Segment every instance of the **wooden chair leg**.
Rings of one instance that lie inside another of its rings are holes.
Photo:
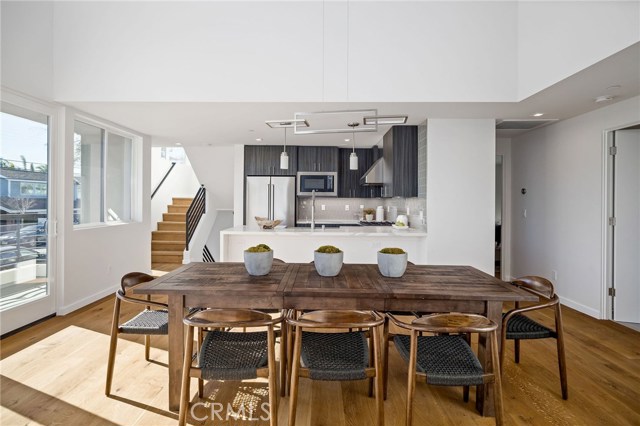
[[[110,344],[107,367],[107,373],[105,391],[105,395],[110,395],[111,391],[112,382],[115,360],[116,351],[117,347],[117,343],[119,328],[119,324],[120,300],[116,298],[114,309],[112,325],[111,332]]]
[[[559,371],[561,384],[562,398],[567,401],[568,398],[568,387],[566,365],[566,360],[564,344],[564,338],[563,331],[562,318],[559,304],[557,304],[555,313],[556,319],[557,348],[558,361],[559,365]]]
[[[293,346],[292,369],[290,377],[291,384],[290,387],[289,416],[288,426],[295,426],[296,419],[297,399],[299,379],[300,358],[301,348],[302,331],[299,327],[295,327],[295,342]]]
[[[189,326],[187,330],[182,376],[181,390],[179,414],[179,426],[185,426],[186,422],[187,412],[189,407],[190,391],[190,373],[192,362],[193,346],[194,332],[193,327]]]
[[[501,337],[501,342],[499,351],[500,367],[501,372],[502,374],[504,362],[506,349],[506,323],[503,322],[502,326]]]
[[[406,426],[412,426],[412,405],[415,392],[416,378],[417,349],[418,340],[417,339],[417,332],[413,329],[411,333],[410,354],[408,368],[408,381],[407,394],[406,417]]]
[[[368,335],[369,333],[368,351],[369,349],[369,367],[375,366],[375,353],[374,342],[378,339],[374,339],[374,330],[370,329]],[[368,396],[371,397],[374,395],[374,385],[375,377],[370,377],[368,380]]]
[[[372,337],[372,345],[374,348],[375,383],[375,390],[376,406],[377,410],[376,415],[376,422],[377,426],[384,426],[384,413],[383,368],[381,349],[382,332],[379,326],[371,329]]]
[[[389,347],[389,318],[385,316],[385,321],[383,325],[382,349],[383,387],[383,395],[385,401],[387,398],[388,376],[388,369]]]
[[[197,330],[197,344],[196,349],[197,347],[196,353],[200,353],[202,346],[204,333],[202,328],[199,327]],[[198,394],[199,398],[203,398],[204,396],[204,381],[200,375],[197,380],[198,380]]]
[[[286,366],[287,370],[287,375],[288,379],[286,380],[287,392],[289,395],[291,391],[292,370],[293,356],[294,345],[293,343],[294,337],[294,328],[287,324],[286,323],[287,331],[287,362]]]
[[[515,339],[514,342],[514,349],[515,359],[515,363],[519,363],[520,361],[520,339]]]
[[[277,398],[277,384],[275,350],[275,336],[273,326],[272,324],[268,328],[267,338],[268,342],[268,394],[269,402],[270,426],[277,426],[277,407],[278,403]]]
[[[287,383],[287,371],[288,367],[287,352],[287,342],[288,338],[287,334],[287,326],[283,322],[280,326],[281,330],[280,339],[280,357],[279,372],[280,376],[279,380],[280,384],[280,396],[283,397],[286,395]]]
[[[145,360],[150,361],[150,335],[145,335]]]
[[[465,403],[469,401],[469,394],[470,386],[463,386],[463,400]]]
[[[503,424],[504,415],[503,410],[502,397],[501,374],[499,366],[497,336],[495,331],[490,333],[491,345],[492,369],[494,376],[494,403],[496,423],[499,426]]]

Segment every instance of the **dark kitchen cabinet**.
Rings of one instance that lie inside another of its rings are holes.
[[[334,172],[338,172],[338,148],[336,147],[299,146],[297,159],[298,163],[298,171],[313,171]]]
[[[358,170],[350,170],[349,165],[349,159],[353,149],[341,148],[339,151],[338,190],[338,197],[349,198],[373,198],[380,197],[381,187],[377,186],[366,186],[360,185],[360,179],[378,157],[372,149],[356,149],[355,151],[358,157]]]
[[[418,147],[417,126],[394,126],[385,135],[383,139],[383,146],[385,163],[384,176],[385,183],[382,190],[382,197],[417,197],[418,193]]]
[[[287,146],[286,150],[289,157],[289,169],[280,169],[280,157],[283,147],[281,146],[249,145],[245,145],[244,154],[244,164],[245,176],[254,175],[295,175],[297,172],[297,146]]]

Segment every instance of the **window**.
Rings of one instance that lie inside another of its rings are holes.
[[[47,196],[47,184],[45,183],[21,182],[20,183],[20,195],[25,196],[29,195],[30,196]]]
[[[138,193],[139,181],[136,171],[141,168],[135,163],[140,156],[136,154],[140,144],[140,138],[118,132],[105,126],[76,120],[74,134],[74,224],[90,224],[116,222],[129,222],[137,215],[133,207],[138,204],[134,199]]]

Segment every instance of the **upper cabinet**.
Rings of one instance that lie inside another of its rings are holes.
[[[373,198],[380,197],[381,191],[381,187],[377,186],[365,186],[360,184],[360,179],[378,157],[373,149],[364,149],[360,148],[355,150],[358,157],[358,170],[350,170],[350,164],[349,160],[353,149],[341,148],[339,150],[338,192],[338,197],[351,198]]]
[[[297,172],[297,146],[287,146],[286,150],[289,157],[289,169],[280,169],[280,157],[283,147],[278,145],[264,146],[266,145],[245,145],[244,152],[244,164],[245,176],[254,175],[295,175]]]
[[[384,184],[382,190],[382,197],[418,197],[418,135],[417,126],[394,126],[385,135],[383,139],[384,173]]]
[[[297,159],[298,171],[311,171],[334,172],[338,172],[338,148],[336,147],[299,146]]]

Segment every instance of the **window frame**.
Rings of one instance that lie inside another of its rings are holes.
[[[100,174],[100,185],[101,197],[100,220],[77,224],[73,223],[73,230],[89,229],[110,226],[117,226],[129,224],[141,223],[143,214],[142,210],[143,180],[143,136],[110,124],[104,121],[98,120],[82,114],[73,114],[72,143],[75,149],[73,137],[77,121],[103,130],[103,143],[100,151],[102,167]],[[109,134],[131,139],[131,157],[130,172],[131,186],[129,198],[130,212],[130,220],[109,220],[109,209],[107,205],[107,179]],[[76,214],[75,207],[71,206],[72,215]],[[72,180],[76,179],[72,166]]]

